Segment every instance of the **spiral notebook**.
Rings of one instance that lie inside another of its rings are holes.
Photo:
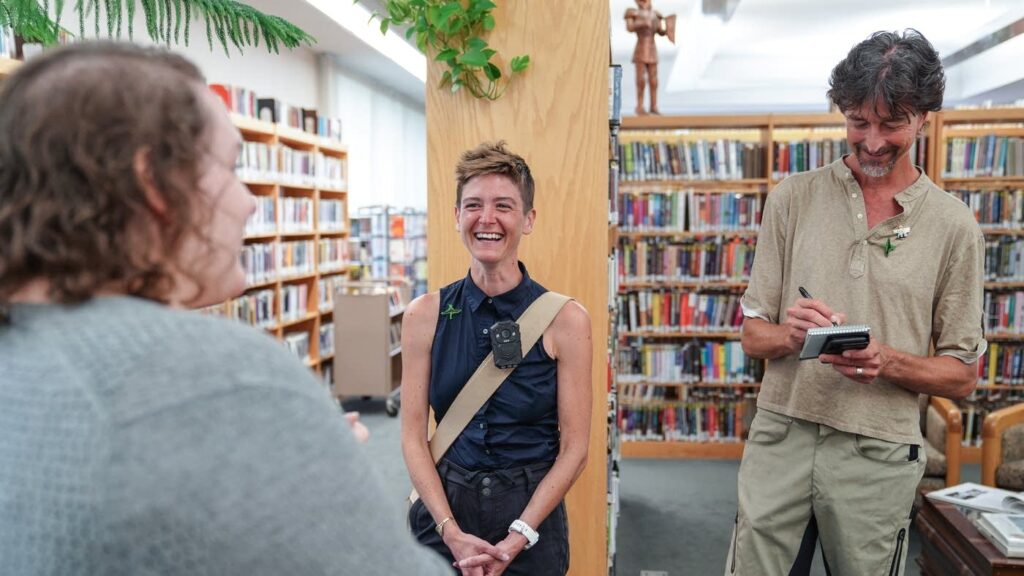
[[[843,326],[815,328],[809,329],[799,359],[803,360],[816,358],[822,353],[839,354],[845,350],[866,348],[870,340],[870,327],[865,325],[848,325]]]

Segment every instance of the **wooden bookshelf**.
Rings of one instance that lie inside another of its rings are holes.
[[[320,240],[335,241],[347,249],[349,229],[347,188],[343,183],[320,180],[309,182],[297,182],[291,177],[268,174],[252,178],[248,173],[241,178],[256,198],[274,204],[274,219],[272,229],[246,234],[245,244],[279,246],[283,242],[308,242],[312,249],[310,269],[291,273],[282,273],[279,268],[271,277],[248,283],[243,298],[267,289],[273,293],[271,318],[261,327],[279,339],[287,340],[294,334],[305,334],[308,339],[308,356],[302,360],[306,365],[322,373],[334,357],[334,350],[320,350],[320,328],[331,322],[333,307],[320,307],[320,279],[347,275],[347,260],[339,267],[320,259]],[[281,166],[280,145],[334,159],[341,163],[343,171],[347,171],[347,147],[312,134],[301,133],[296,130],[232,113],[232,121],[247,143],[266,144],[277,157],[277,167]],[[307,224],[296,228],[285,227],[282,203],[286,199],[304,199],[312,209]],[[320,213],[324,201],[341,201],[344,208],[341,214],[340,225],[321,230]],[[287,292],[305,297],[305,307],[286,315],[282,307]],[[234,300],[212,308],[211,312],[232,317],[232,307],[239,303]]]
[[[700,138],[717,138],[759,143],[764,147],[763,174],[743,173],[742,178],[710,180],[691,180],[658,176],[645,180],[628,179],[620,180],[620,196],[677,191],[766,194],[790,172],[790,165],[776,167],[778,155],[784,147],[790,152],[792,146],[817,147],[813,156],[797,156],[793,162],[798,171],[823,165],[838,157],[846,140],[845,117],[838,113],[810,113],[806,114],[766,114],[727,116],[692,116],[623,118],[622,139],[626,142],[691,142]],[[742,442],[682,442],[653,440],[623,442],[622,457],[661,458],[739,458],[742,453]],[[747,286],[746,280],[695,280],[691,278],[674,278],[648,269],[647,274],[657,274],[657,278],[620,278],[619,291],[655,290],[741,293]],[[720,238],[724,240],[757,237],[757,229],[694,231],[673,229],[628,229],[621,220],[614,241],[620,245],[649,238],[671,243]],[[689,342],[734,341],[740,338],[738,331],[629,331],[620,329],[618,336],[623,340],[640,339],[661,344]],[[924,147],[924,166],[929,175],[936,164],[936,132],[943,122],[934,116],[926,125]],[[620,387],[635,384],[670,387],[686,390],[713,388],[702,383],[651,383],[621,382]],[[759,385],[740,385],[721,386],[723,394],[732,390],[746,394],[757,393]],[[741,418],[737,415],[735,425],[738,439],[745,436]],[[723,271],[725,275],[735,275],[736,271]],[[785,168],[781,175],[776,168]]]

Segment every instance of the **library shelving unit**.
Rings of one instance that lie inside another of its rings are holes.
[[[256,198],[257,210],[247,224],[243,261],[247,274],[247,291],[240,297],[207,310],[263,328],[281,340],[311,368],[330,381],[334,347],[333,292],[347,275],[349,243],[348,198],[345,181],[347,150],[342,144],[282,126],[232,114],[233,121],[243,136],[243,149],[236,171]]]
[[[427,223],[425,211],[411,208],[399,208],[387,205],[360,207],[353,219],[352,249],[358,262],[362,278],[380,280],[392,278],[406,278],[412,285],[412,298],[427,292]]]
[[[749,280],[764,199],[771,188],[790,175],[826,165],[846,152],[845,119],[840,113],[770,114],[738,116],[636,117],[622,120],[617,246],[619,259],[618,354],[616,365],[620,407],[616,422],[623,435],[622,456],[649,458],[740,458],[763,373],[763,362],[745,357],[738,338],[743,316],[738,302]],[[935,122],[930,122],[912,153],[918,165],[929,165]]]
[[[401,385],[401,324],[404,311],[410,296],[408,283],[403,280],[393,281],[366,281],[343,283],[335,294],[335,333],[341,346],[336,346],[335,364],[338,368],[335,372],[333,386],[334,396],[364,396],[385,397]]]
[[[971,207],[985,234],[985,332],[990,348],[980,364],[978,389],[962,403],[964,435],[961,459],[969,463],[979,463],[982,423],[985,415],[990,411],[1024,401],[1024,274],[1024,108],[956,110],[939,113],[935,153],[936,161],[932,178],[942,187],[962,200]]]
[[[621,66],[612,64],[609,68],[610,109],[609,114],[608,214],[609,241],[606,250],[608,266],[607,365],[607,476],[608,537],[607,548],[608,574],[616,574],[617,537],[618,519],[620,512],[620,433],[617,425],[618,403],[615,363],[618,353],[618,342],[616,321],[618,306],[617,290],[618,278],[617,239],[619,192],[618,174],[620,161],[618,140],[621,123]]]

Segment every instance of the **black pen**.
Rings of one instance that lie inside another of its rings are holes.
[[[798,290],[803,297],[807,299],[814,299],[811,295],[804,287],[800,286]],[[832,325],[834,326],[838,326],[838,322],[832,321]]]

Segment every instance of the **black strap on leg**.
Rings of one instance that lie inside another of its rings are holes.
[[[788,576],[809,576],[815,551],[815,545],[818,539],[818,527],[813,512],[809,519],[808,524],[803,535],[798,552]]]

